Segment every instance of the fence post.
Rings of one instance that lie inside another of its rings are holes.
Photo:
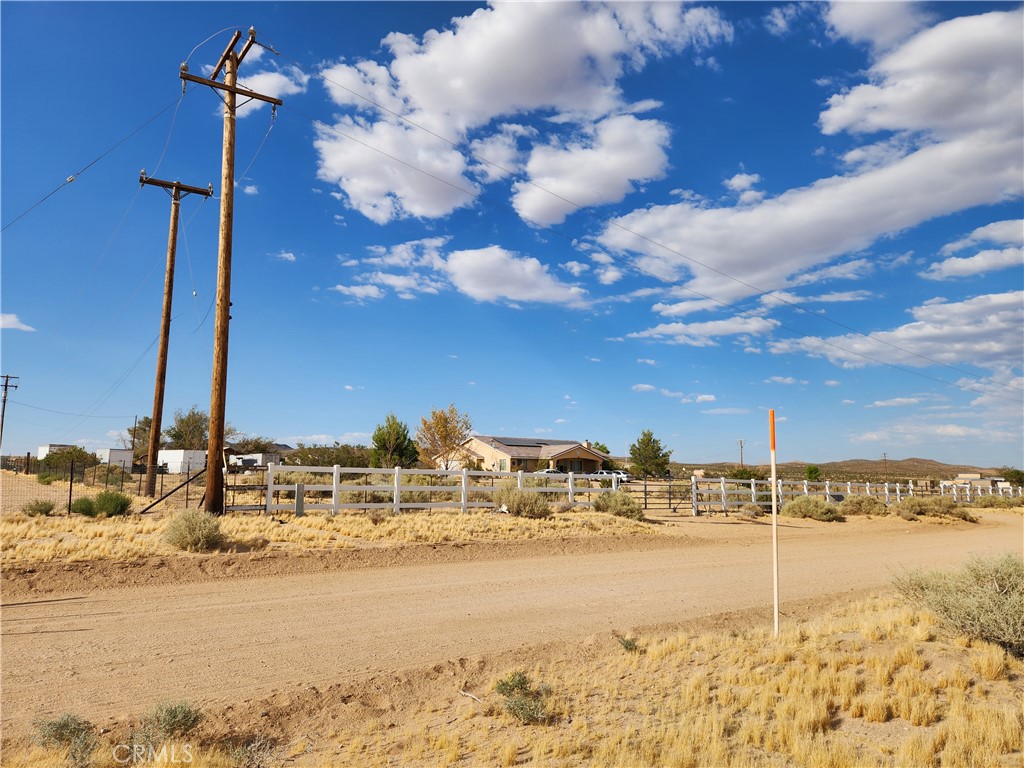
[[[691,475],[691,494],[692,516],[699,516],[698,501],[697,479],[695,475]]]
[[[464,514],[468,513],[468,469],[464,467],[461,471],[461,501],[462,513]]]
[[[517,474],[517,478],[518,488],[521,492],[524,488],[524,475],[523,470],[518,470]]]
[[[268,463],[267,472],[267,484],[265,508],[265,513],[269,516],[272,512],[275,463]]]
[[[294,513],[296,517],[300,517],[304,515],[304,484],[298,483],[294,485],[295,491],[295,496]]]
[[[900,484],[897,481],[896,486],[896,498],[898,504],[902,501]]]
[[[339,511],[340,493],[340,465],[333,465],[332,508],[332,514],[337,515]]]
[[[188,507],[189,501],[189,493],[191,480],[190,463],[186,463],[186,472],[185,495],[185,509],[189,508]]]
[[[804,496],[809,496],[809,484],[807,479],[806,478],[803,482],[803,488]]]
[[[728,514],[728,504],[726,492],[725,478],[723,476],[720,480],[721,500],[721,504],[723,513],[727,516]]]
[[[646,511],[648,508],[648,479],[645,475],[644,480],[643,492],[644,500],[644,510]],[[613,491],[619,490],[618,489],[619,480],[618,476],[613,476]]]
[[[72,493],[74,482],[74,459],[71,460],[70,469],[69,484],[67,513],[69,517],[71,512],[72,500]]]
[[[865,494],[869,496],[871,496],[871,486],[870,481],[866,481],[865,484]]]
[[[668,510],[671,514],[675,512],[672,502],[672,475],[670,474],[668,478]]]
[[[884,485],[884,499],[887,506],[890,504],[890,495],[889,484],[887,481]]]
[[[575,504],[575,481],[574,474],[571,470],[568,475],[568,496],[570,504]]]
[[[396,515],[400,513],[400,500],[401,468],[397,466],[394,469],[394,478],[393,501],[393,510]]]

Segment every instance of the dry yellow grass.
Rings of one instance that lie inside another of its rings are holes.
[[[285,549],[336,549],[370,544],[375,545],[485,541],[504,541],[617,534],[657,534],[651,525],[594,512],[582,511],[555,514],[551,518],[537,520],[483,512],[464,514],[458,511],[440,510],[386,516],[375,522],[362,514],[276,516],[229,514],[219,519],[230,546],[247,549],[269,546]],[[30,517],[18,513],[0,518],[0,564],[63,560],[127,560],[178,552],[162,540],[169,517],[134,516],[94,519],[77,516]]]

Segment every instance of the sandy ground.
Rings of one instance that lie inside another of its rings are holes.
[[[219,712],[364,681],[385,681],[409,670],[445,670],[445,674],[467,675],[467,659],[516,654],[540,645],[569,645],[612,632],[654,627],[689,628],[729,614],[770,622],[772,599],[771,524],[717,517],[674,519],[663,526],[664,535],[635,548],[628,542],[495,545],[410,547],[417,554],[344,564],[350,552],[295,560],[306,564],[289,572],[288,564],[254,558],[246,568],[220,555],[182,559],[194,565],[134,565],[132,571],[188,572],[182,580],[138,577],[134,586],[98,586],[102,579],[75,576],[114,565],[54,566],[47,584],[34,584],[46,573],[7,569],[3,574],[2,637],[2,721],[4,740],[28,734],[32,720],[72,712],[101,724],[123,722],[161,701],[185,699]],[[900,568],[954,568],[968,555],[1023,550],[1024,520],[1020,514],[984,511],[978,524],[852,519],[842,525],[786,520],[780,526],[782,618],[887,587]]]

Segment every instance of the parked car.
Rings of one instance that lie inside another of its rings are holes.
[[[535,474],[543,474],[564,475],[565,473],[559,469],[555,468],[544,468],[546,469],[536,470]]]
[[[618,478],[619,482],[628,482],[632,479],[629,474],[621,470],[609,470],[603,469],[593,473],[596,477],[610,479],[614,477]]]

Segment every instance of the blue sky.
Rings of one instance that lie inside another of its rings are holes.
[[[256,27],[259,46],[241,64],[240,83],[285,101],[276,114],[256,101],[239,110],[227,418],[238,430],[290,443],[365,442],[390,411],[414,428],[430,410],[454,403],[482,434],[598,440],[620,455],[648,428],[683,462],[738,460],[741,439],[746,463],[768,462],[768,408],[777,411],[779,461],[920,457],[988,466],[1024,466],[1022,191],[1024,184],[1024,27],[1019,3],[623,3],[1,3],[2,373],[20,377],[8,403],[2,451],[22,454],[47,441],[116,448],[125,428],[151,411],[170,204],[166,191],[137,184],[138,173],[216,190],[214,199],[182,199],[164,423],[176,409],[209,408],[219,203],[222,108],[213,89],[189,84],[183,96],[178,65],[205,76],[235,31]]]

